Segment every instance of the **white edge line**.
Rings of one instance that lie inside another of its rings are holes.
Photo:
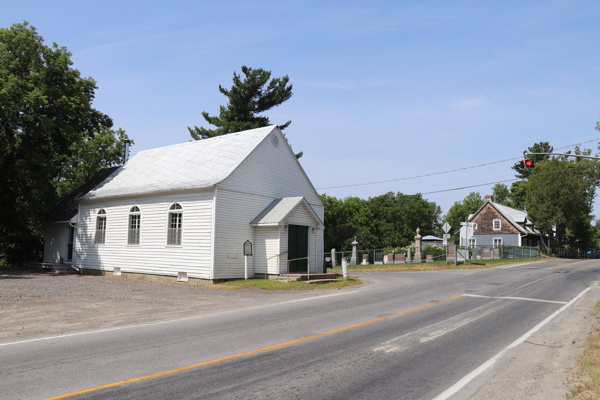
[[[286,301],[278,303],[276,304],[285,304],[303,301],[318,299],[324,298],[350,294],[359,292],[360,290],[361,289],[357,289],[352,291],[342,293],[338,293],[334,294],[320,296],[308,298]]]
[[[566,304],[523,335],[480,366],[457,382],[452,386],[434,398],[433,400],[445,400],[449,398],[460,390],[495,363],[506,352],[510,349],[522,343],[530,336],[536,332],[571,305],[591,289],[588,287]]]
[[[243,310],[248,310],[244,308],[222,312],[189,317],[164,321],[153,322],[142,324],[121,326],[96,330],[72,333],[68,334],[37,338],[13,342],[0,343],[0,347],[34,342],[47,340],[58,339],[76,336],[92,334],[118,330],[135,328],[170,323],[183,321],[203,318],[235,312]],[[301,301],[317,299],[354,293],[358,292],[361,289],[358,289],[353,291],[315,297],[275,303],[265,306],[270,306]]]
[[[568,303],[564,301],[557,301],[538,299],[529,298],[517,297],[508,297],[498,296],[500,297],[492,296],[488,296],[469,294],[464,294],[461,296],[468,297],[480,298],[497,299],[516,300],[525,301],[540,302],[558,304],[564,304]]]

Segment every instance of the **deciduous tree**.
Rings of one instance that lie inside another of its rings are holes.
[[[0,256],[8,263],[19,263],[38,254],[44,229],[52,216],[53,208],[57,201],[55,183],[65,157],[72,157],[74,152],[73,143],[81,143],[84,137],[112,125],[111,118],[91,107],[97,85],[92,78],[83,78],[77,69],[72,68],[71,53],[65,48],[54,43],[51,47],[44,45],[44,40],[35,29],[26,22],[0,29],[0,172]]]

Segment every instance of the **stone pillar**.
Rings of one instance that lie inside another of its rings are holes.
[[[337,266],[336,265],[336,249],[334,248],[331,249],[332,266],[333,267]]]
[[[355,240],[351,243],[353,247],[352,248],[352,254],[349,265],[357,265],[357,247],[358,243],[355,237]]]
[[[408,247],[407,252],[407,261],[408,263],[412,263],[412,251],[411,247]]]
[[[418,227],[416,231],[417,234],[414,239],[415,239],[415,253],[414,262],[417,263],[421,263],[421,239],[420,230]]]

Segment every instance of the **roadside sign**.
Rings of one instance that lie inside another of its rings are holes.
[[[451,235],[446,233],[447,234],[443,234],[443,239],[445,240],[449,239]]]
[[[450,231],[451,227],[446,221],[443,226],[443,228],[442,226],[444,232],[447,233]]]
[[[447,239],[443,239],[443,246],[447,246]]]

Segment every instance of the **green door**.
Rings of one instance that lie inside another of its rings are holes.
[[[288,225],[288,260],[305,257],[308,257],[308,226]],[[307,259],[292,261],[290,267],[290,273],[304,272],[308,272],[307,265]]]

